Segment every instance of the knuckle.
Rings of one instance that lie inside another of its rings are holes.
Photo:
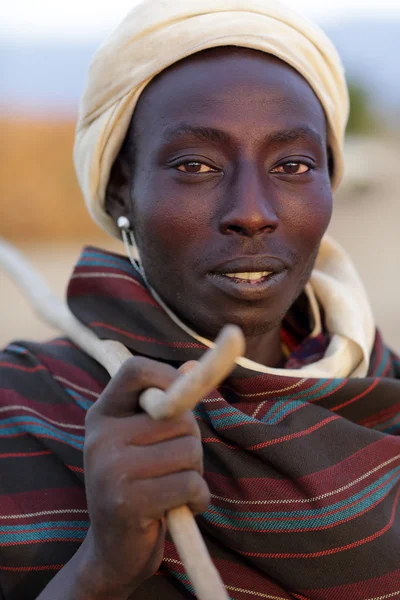
[[[123,381],[126,381],[134,378],[139,381],[143,378],[143,375],[145,371],[148,360],[142,357],[137,357],[135,356],[128,359],[122,366],[120,370],[120,375]]]
[[[197,504],[202,504],[206,501],[209,502],[210,497],[210,493],[207,485],[203,477],[196,471],[189,471],[187,478],[187,485],[188,493],[192,502],[194,502]]]
[[[99,443],[98,434],[90,431],[85,433],[84,448],[84,452],[86,459],[91,460],[98,450]]]
[[[201,436],[199,428],[195,417],[192,411],[186,410],[180,417],[182,423],[185,429],[189,434],[193,435],[198,438],[202,437]]]
[[[195,437],[191,436],[187,438],[185,445],[185,453],[189,463],[191,465],[198,467],[202,464],[203,450],[202,445],[200,440]]]
[[[85,431],[89,429],[95,420],[97,412],[96,407],[96,403],[90,407],[86,413],[85,418]]]

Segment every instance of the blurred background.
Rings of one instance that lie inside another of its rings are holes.
[[[14,0],[1,3],[0,15],[0,234],[19,246],[47,278],[55,291],[63,296],[71,269],[83,245],[88,244],[123,252],[123,248],[100,231],[88,218],[75,177],[72,161],[72,149],[77,108],[91,56],[100,42],[134,4],[136,0],[70,0],[66,3],[43,0]],[[400,352],[400,243],[399,239],[400,207],[398,176],[400,172],[400,0],[337,0],[333,3],[325,3],[320,0],[287,0],[287,4],[318,22],[337,46],[344,62],[351,93],[352,107],[346,146],[347,175],[344,184],[336,196],[334,216],[330,231],[348,250],[356,264],[368,290],[376,318],[389,344]],[[0,271],[0,347],[12,339],[44,339],[55,333],[35,319],[27,303],[11,282]]]

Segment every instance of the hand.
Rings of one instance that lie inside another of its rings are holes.
[[[165,515],[171,509],[187,504],[194,514],[204,511],[210,502],[209,490],[202,476],[203,460],[200,430],[190,410],[177,417],[164,421],[154,421],[144,413],[139,413],[139,399],[141,392],[150,387],[166,390],[178,376],[178,372],[170,366],[148,359],[135,357],[125,363],[87,414],[84,456],[86,489],[91,528],[85,541],[87,570],[94,573],[102,592],[109,589],[113,597],[126,598],[146,579],[157,571],[163,556],[165,532]]]

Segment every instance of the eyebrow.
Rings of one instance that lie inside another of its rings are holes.
[[[191,137],[203,142],[213,143],[227,145],[233,145],[233,137],[226,132],[216,128],[200,126],[194,126],[184,123],[177,126],[170,127],[165,131],[164,136],[166,142],[173,142],[185,136]],[[292,143],[299,140],[311,140],[324,147],[325,143],[320,135],[314,128],[307,126],[280,130],[266,135],[264,140],[270,145],[282,145]]]
[[[302,139],[311,139],[321,145],[325,145],[321,135],[317,131],[312,128],[308,126],[303,126],[298,128],[282,130],[275,132],[269,136],[267,136],[269,142],[273,144],[285,144],[296,141]]]
[[[164,134],[164,137],[167,142],[173,142],[184,136],[189,136],[203,142],[220,143],[227,145],[232,143],[232,137],[224,131],[212,127],[194,126],[184,123],[176,127],[168,128]]]

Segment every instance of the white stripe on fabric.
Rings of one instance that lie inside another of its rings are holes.
[[[288,600],[285,598],[279,597],[266,594],[245,589],[238,588],[230,586],[226,586],[226,589],[233,591],[237,591],[243,593],[244,593],[271,600]],[[178,560],[169,558],[165,558],[164,557],[163,562],[168,562],[176,564],[183,566],[182,562]]]
[[[0,520],[12,519],[31,518],[45,516],[49,515],[66,514],[88,514],[88,511],[85,509],[58,509],[60,510],[44,511],[28,514],[8,515],[0,515]]]
[[[73,383],[62,377],[58,376],[54,376],[55,379],[60,382],[76,390],[90,395],[96,398],[97,398],[101,395],[86,388],[84,388]]]
[[[392,463],[398,459],[400,459],[400,454],[399,454],[371,470],[355,480],[342,487],[327,493],[312,498],[296,499],[274,500],[261,500],[257,501],[243,500],[235,500],[211,494],[211,497],[218,500],[233,504],[244,504],[255,505],[274,504],[303,503],[307,503],[323,499],[332,496],[348,489],[365,479],[382,468]],[[380,600],[378,599],[367,599],[370,600]]]
[[[365,599],[368,600],[386,600],[384,599],[392,598],[399,595],[400,597],[400,590],[399,589],[398,591],[385,595],[377,597]]]
[[[287,600],[287,598],[279,597],[266,594],[245,589],[233,587],[231,586],[226,586],[226,589],[232,591],[238,592],[254,596],[271,600]]]

